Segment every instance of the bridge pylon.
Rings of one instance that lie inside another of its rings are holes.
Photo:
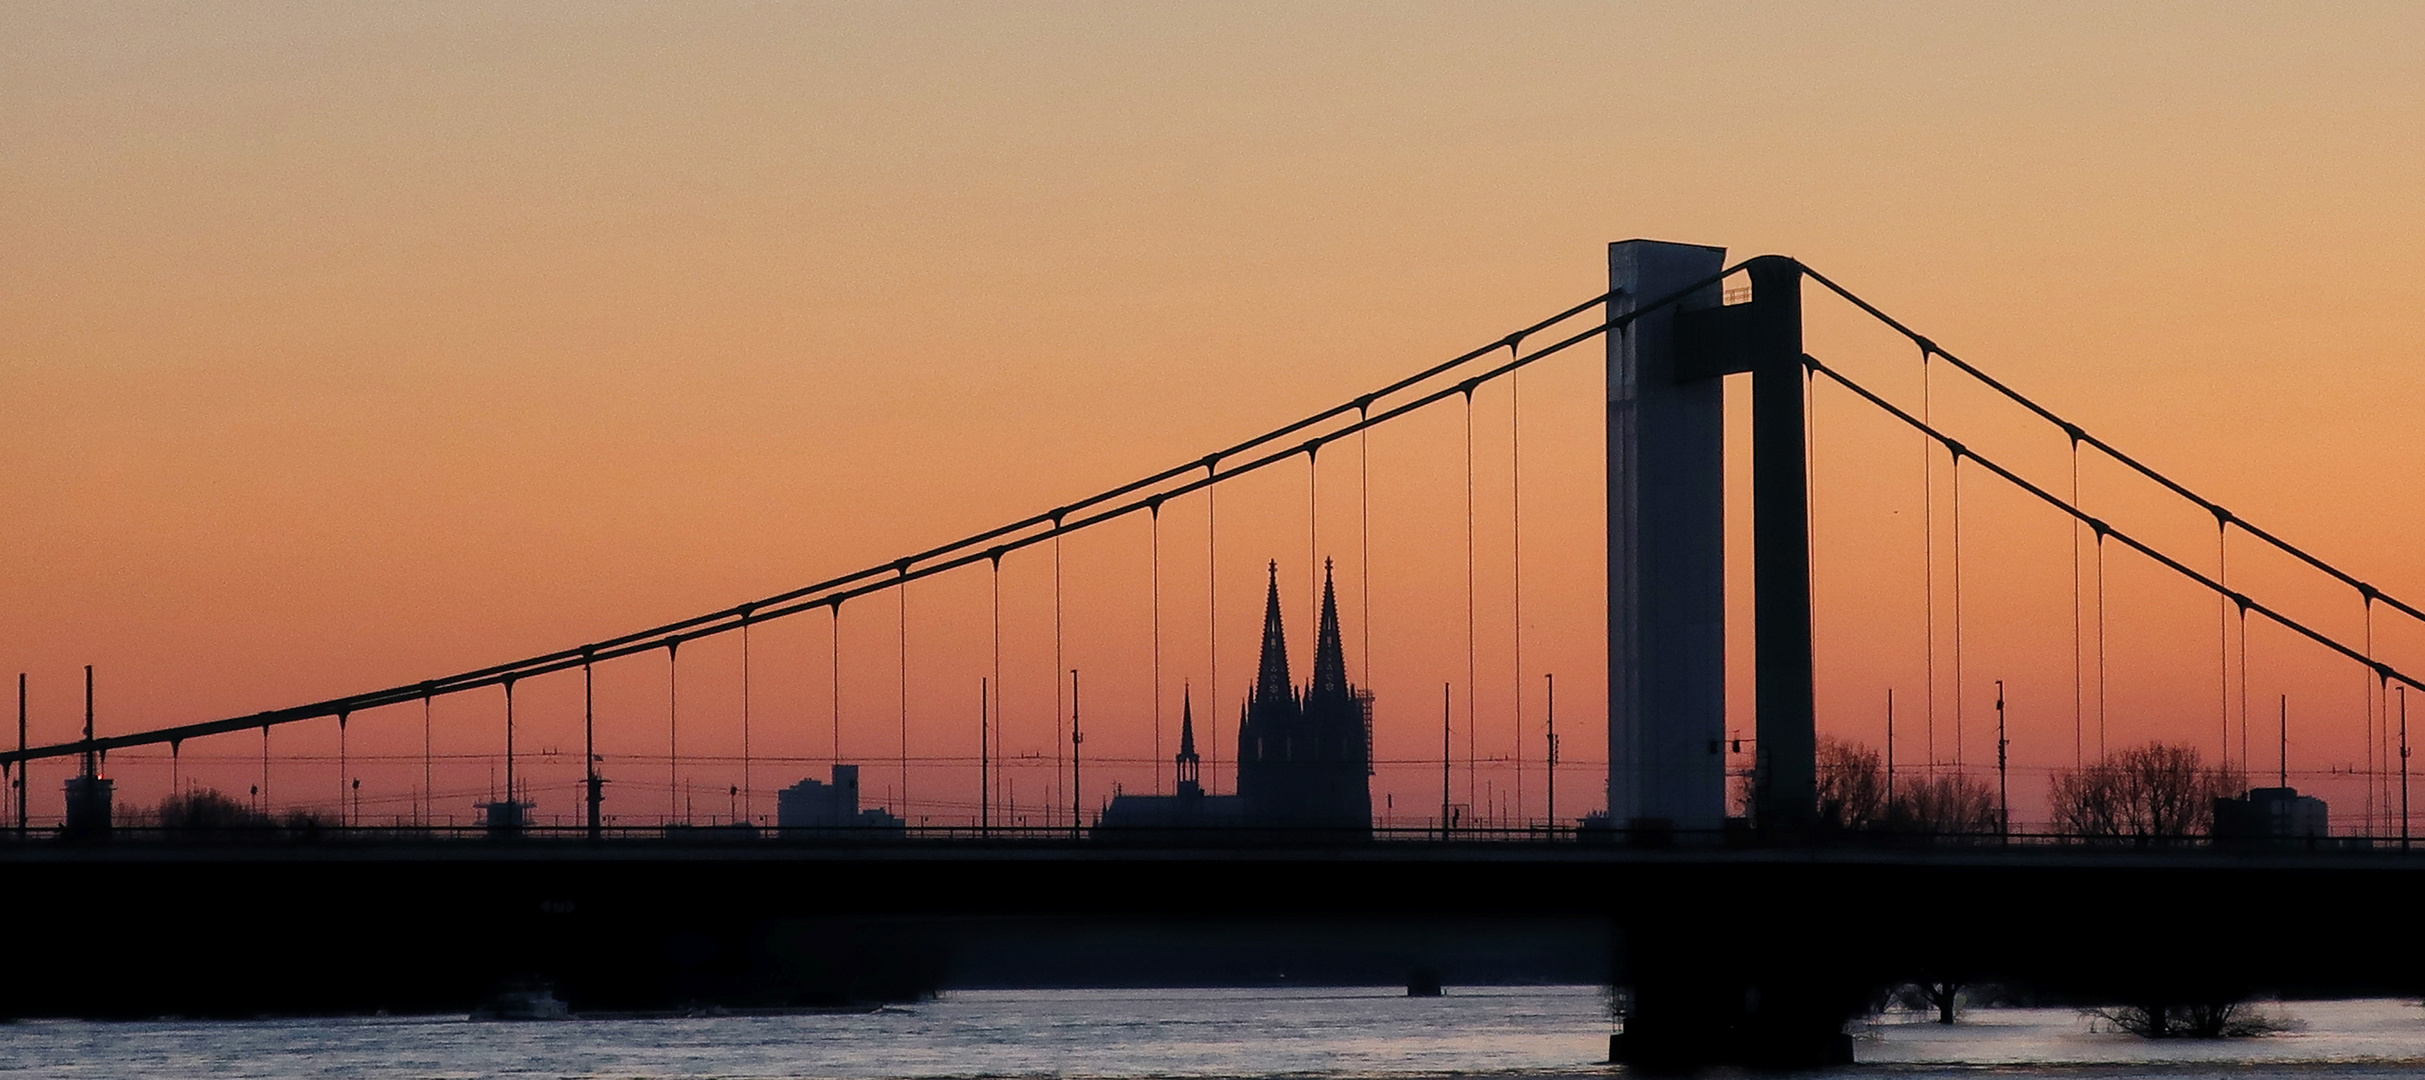
[[[1725,304],[1723,248],[1632,239],[1610,245],[1610,318],[1633,317],[1608,336],[1608,435],[1610,722],[1609,806],[1612,823],[1643,835],[1717,832],[1726,813],[1724,376],[1746,372],[1752,377],[1753,509],[1757,720],[1753,819],[1769,835],[1791,835],[1811,822],[1816,800],[1800,264],[1776,255],[1753,259],[1743,267],[1752,284],[1747,301]]]
[[[1816,816],[1815,742],[1800,265],[1787,258],[1762,256],[1742,266],[1752,285],[1747,298],[1728,304],[1721,248],[1636,240],[1611,244],[1607,386],[1610,628],[1610,816],[1638,842],[1716,835],[1726,819],[1726,563],[1723,375],[1750,374],[1757,721],[1752,820],[1763,837],[1788,840],[1806,831]],[[1806,1066],[1850,1063],[1850,1046],[1841,1029],[1856,999],[1815,955],[1827,944],[1765,919],[1749,941],[1707,909],[1632,895],[1615,899],[1632,914],[1620,920],[1620,977],[1632,990],[1624,1034],[1612,1042],[1612,1058],[1653,1069],[1725,1063]]]
[[[1723,396],[1718,380],[1683,378],[1677,324],[1681,310],[1719,307],[1724,248],[1631,239],[1610,245],[1609,317],[1636,316],[1607,337],[1607,434],[1609,635],[1609,813],[1612,825],[1642,831],[1665,829],[1715,833],[1725,817],[1725,623]],[[1649,306],[1688,288],[1684,299],[1655,308]]]

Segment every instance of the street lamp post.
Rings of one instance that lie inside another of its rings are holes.
[[[2007,755],[2009,743],[2007,736],[2004,680],[1999,679],[1995,682],[1997,694],[1995,704],[1998,723],[1997,766],[1999,785],[1999,812],[2000,832],[2008,844],[2010,832]]]
[[[1071,669],[1071,765],[1073,825],[1073,836],[1082,835],[1083,825],[1082,809],[1083,803],[1079,761],[1079,748],[1082,742],[1082,736],[1079,729],[1079,707],[1078,703],[1079,677],[1078,669]]]
[[[1558,743],[1555,727],[1554,673],[1544,673],[1547,684],[1547,737],[1546,741],[1548,818],[1551,837],[1555,838],[1558,821],[1555,809],[1555,781],[1558,762]]]

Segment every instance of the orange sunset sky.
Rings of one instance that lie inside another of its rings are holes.
[[[1606,242],[1640,235],[1797,256],[2098,435],[2393,594],[2425,605],[2416,478],[2425,470],[2425,9],[2413,6],[1742,4],[1066,5],[8,5],[0,37],[0,670],[29,673],[34,743],[74,737],[84,663],[97,666],[103,733],[217,718],[447,674],[732,605],[1050,508],[1344,400],[1602,292]],[[1538,817],[1545,672],[1557,674],[1561,817],[1601,802],[1605,673],[1598,345],[1537,367],[1475,395],[1475,679],[1467,681],[1462,405],[1452,401],[1372,436],[1369,671],[1358,459],[1345,448],[1319,458],[1315,546],[1340,562],[1353,678],[1377,690],[1381,805],[1405,822],[1438,803],[1439,686],[1453,684],[1457,801]],[[1183,685],[1212,736],[1218,786],[1253,658],[1266,560],[1278,559],[1300,680],[1313,642],[1303,462],[1220,489],[1218,699],[1213,701],[1201,500],[1164,511],[1161,750],[1155,750],[1149,528],[1140,518],[1065,543],[1062,668],[1084,670],[1088,802],[1165,782]],[[990,673],[989,581],[973,570],[912,590],[905,702],[894,600],[846,605],[835,695],[833,623],[815,612],[752,632],[750,813],[833,753],[868,766],[868,798],[940,823],[973,815],[977,679]],[[1820,726],[1875,744],[1894,687],[1901,760],[1917,761],[1926,718],[1920,442],[1827,386],[1813,400]],[[2074,750],[2070,540],[2062,521],[1970,471],[1963,476],[1963,760],[1992,761],[1992,680],[2010,684],[2017,818]],[[682,767],[668,776],[663,656],[602,667],[597,702],[611,813],[725,815],[741,775],[740,643],[722,638],[681,650]],[[2108,740],[2239,738],[2237,636],[2220,684],[2215,603],[2137,561],[2108,563]],[[2267,774],[2276,696],[2292,695],[2292,769],[2363,826],[2369,721],[2360,670],[2260,627],[2243,679]],[[1004,563],[1005,743],[1021,815],[1052,798],[1056,690],[1049,553]],[[434,813],[465,821],[492,789],[502,701],[493,692],[437,702]],[[521,739],[541,819],[577,810],[578,675],[520,687]],[[355,716],[346,766],[376,821],[423,805],[418,707]],[[1930,384],[1931,408],[1976,448],[2056,485],[2069,478],[2064,441],[1954,379]],[[2080,481],[2091,508],[2210,569],[2213,523],[2092,460]],[[1917,356],[1811,290],[1811,351],[1916,408]],[[2234,538],[2234,581],[2354,642],[2367,631],[2356,599]],[[333,722],[278,732],[274,801],[332,805],[342,782]],[[180,778],[240,793],[260,781],[259,736],[185,745]],[[155,803],[170,779],[165,753],[113,755],[123,806]],[[1937,742],[1952,762],[1950,576],[1938,577]],[[1522,675],[1511,608],[1511,430],[1522,441]],[[2382,655],[2425,674],[2425,629],[2377,616]],[[34,814],[56,815],[62,762],[35,766]],[[1748,653],[1737,648],[1735,716],[1749,734]]]

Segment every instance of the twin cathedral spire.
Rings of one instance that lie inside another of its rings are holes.
[[[1276,711],[1305,710],[1319,697],[1327,704],[1352,701],[1356,694],[1347,677],[1332,563],[1325,559],[1322,598],[1318,622],[1312,681],[1301,694],[1291,680],[1275,560],[1271,563],[1259,673],[1250,708]]]
[[[1245,817],[1254,824],[1370,834],[1371,696],[1348,682],[1332,566],[1326,562],[1311,681],[1301,691],[1291,680],[1275,562],[1270,565],[1262,652],[1254,693],[1241,713],[1237,789],[1245,804]]]

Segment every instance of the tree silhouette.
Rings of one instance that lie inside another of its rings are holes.
[[[210,788],[194,788],[166,796],[155,811],[160,826],[174,834],[187,835],[210,835],[263,830],[271,823],[266,817],[234,798]]]
[[[2001,827],[1994,790],[1985,781],[1960,773],[1899,775],[1890,798],[1881,755],[1874,749],[1856,741],[1822,735],[1817,745],[1818,817],[1825,827],[1854,831],[1877,830],[1936,835],[1974,835],[1999,833]]]
[[[1937,835],[1976,835],[2000,833],[2001,829],[1995,790],[1983,780],[1964,773],[1947,773],[1919,777],[1907,782],[1899,782],[1896,796],[1888,808],[1884,827],[1898,831]]]
[[[2246,789],[2245,775],[2233,768],[2206,766],[2196,747],[2155,742],[2114,752],[2099,761],[2055,774],[2050,795],[2055,825],[2063,833],[2088,838],[2127,838],[2143,842],[2171,842],[2212,833],[2214,800],[2238,795]]]
[[[1887,802],[1880,754],[1866,745],[1830,736],[1818,737],[1816,756],[1819,821],[1832,828],[1865,829],[1877,826],[1885,815]]]

